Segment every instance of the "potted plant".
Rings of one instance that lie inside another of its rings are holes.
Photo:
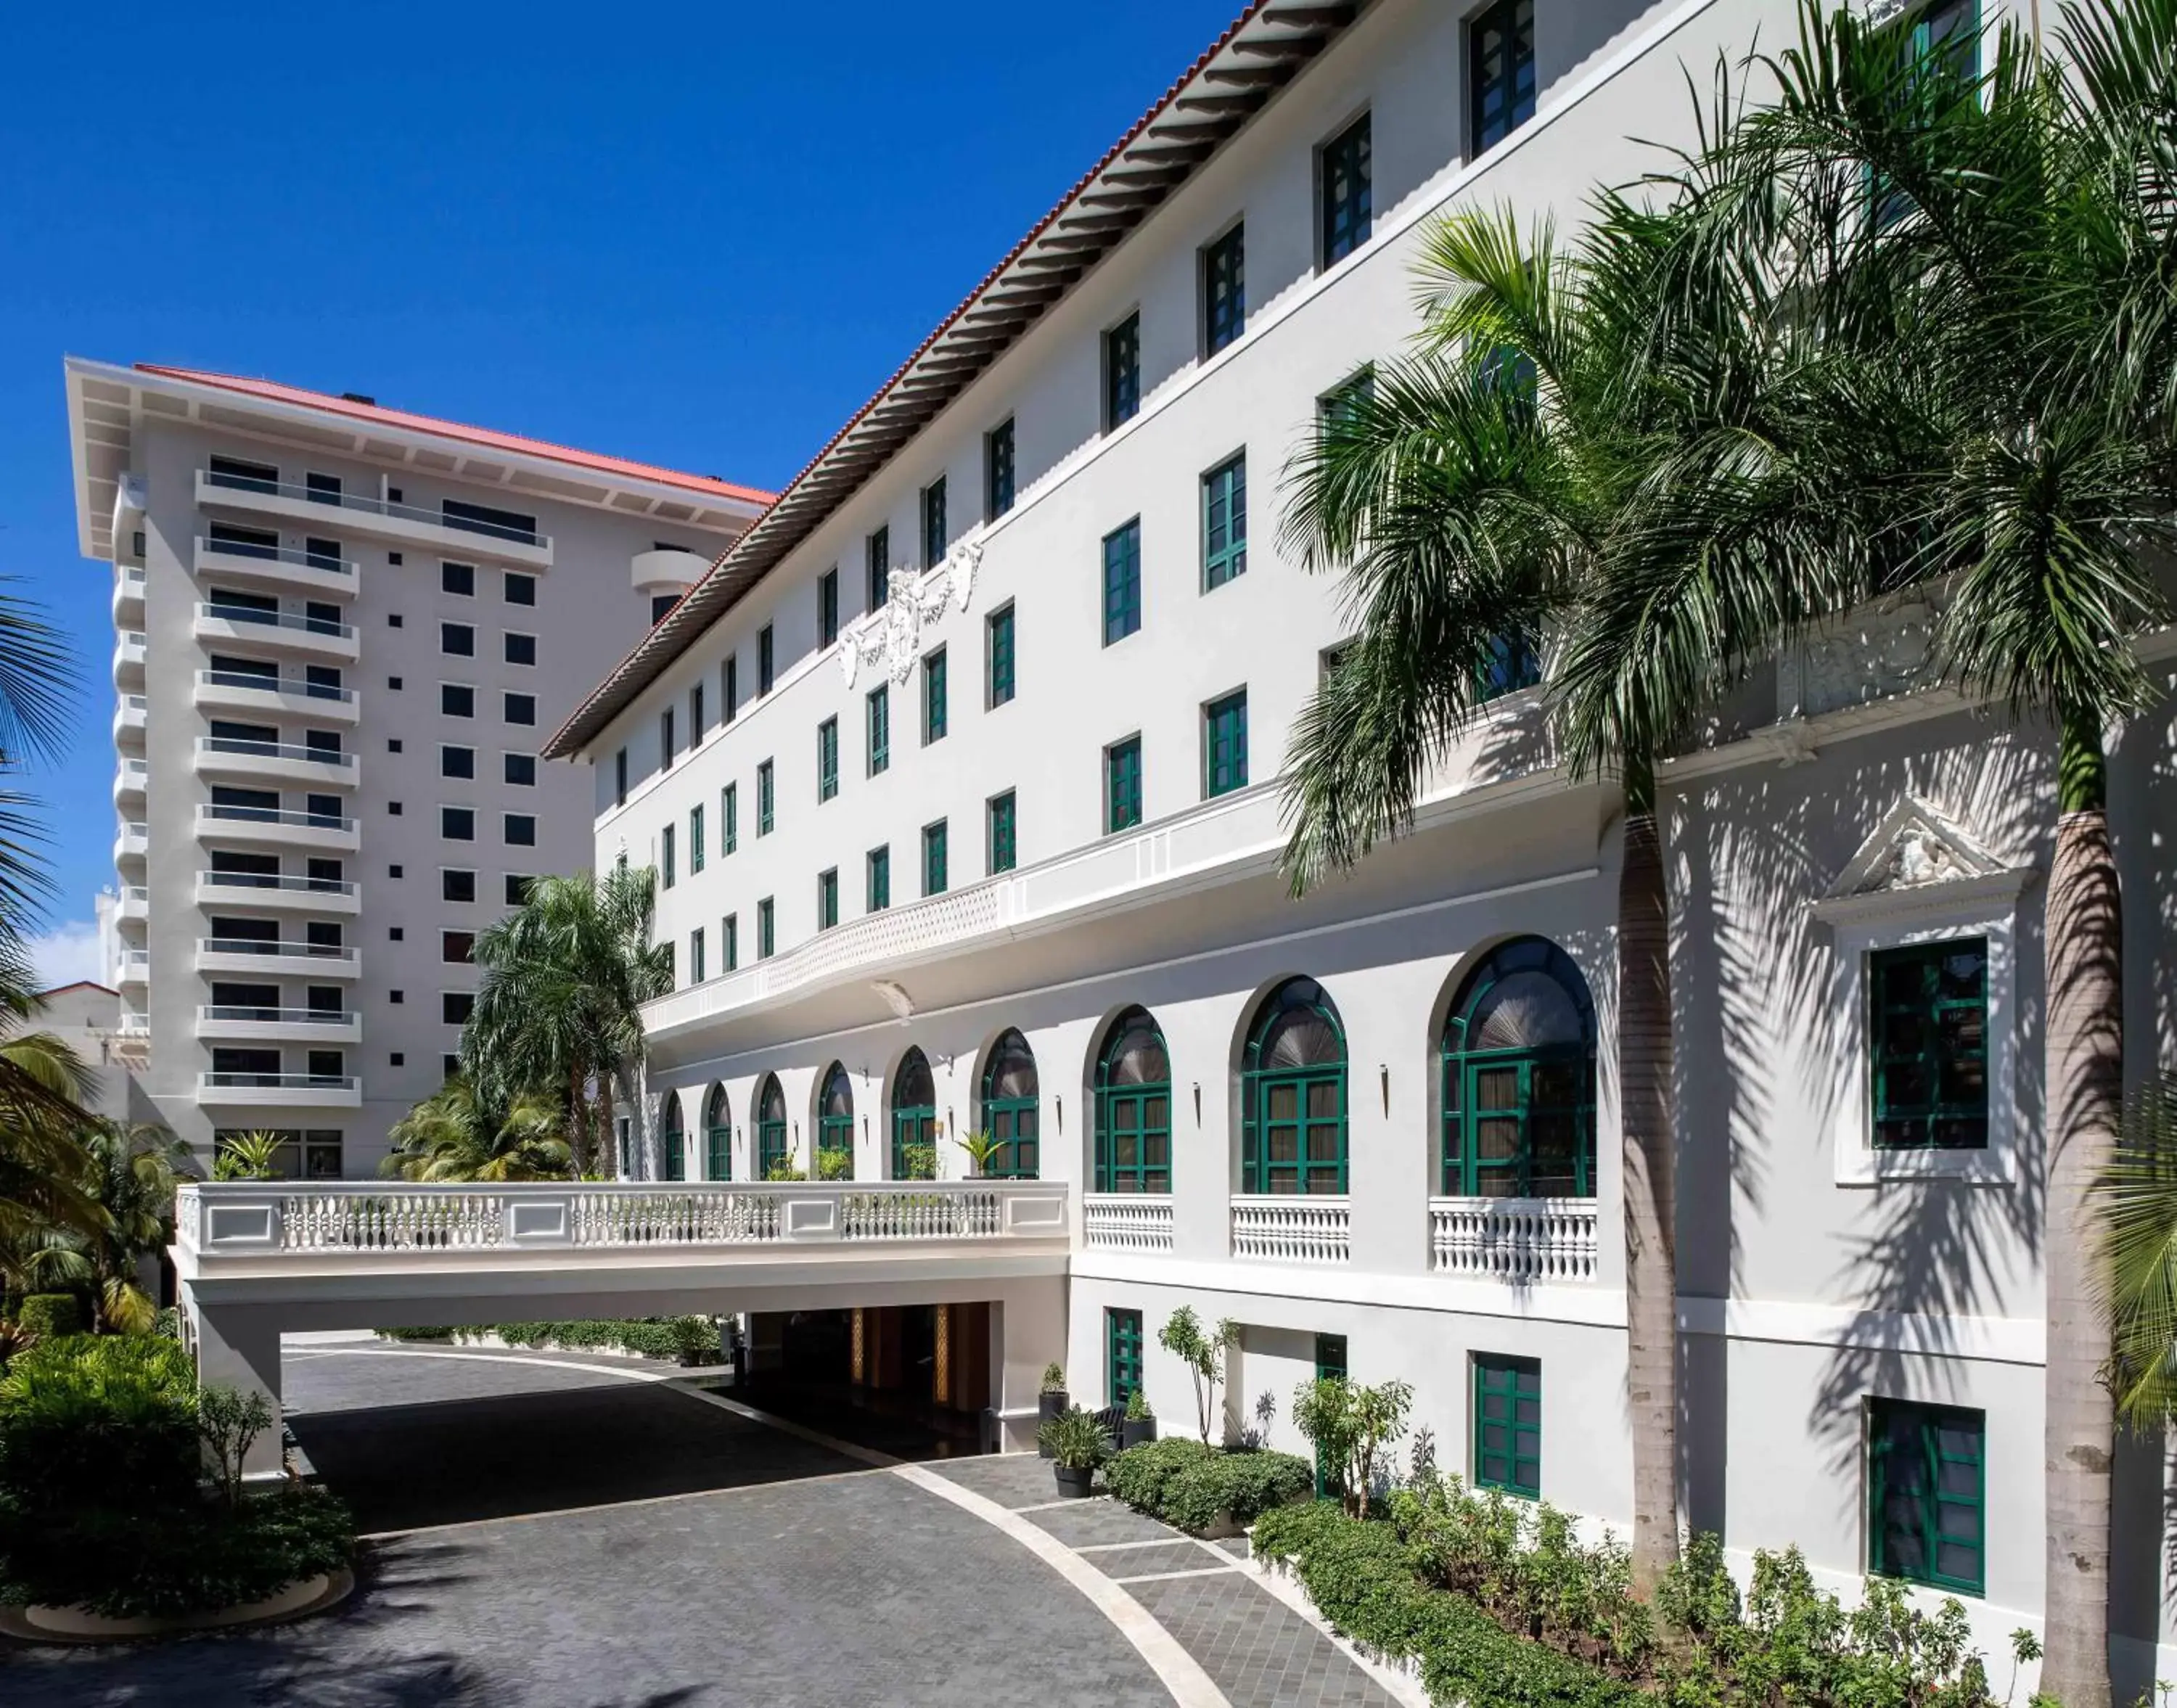
[[[1046,1458],[1052,1456],[1048,1448],[1043,1444],[1041,1431],[1067,1409],[1069,1400],[1062,1367],[1055,1361],[1047,1364],[1041,1378],[1039,1405],[1039,1444],[1040,1455]]]
[[[1138,1387],[1129,1394],[1121,1426],[1121,1446],[1123,1450],[1157,1438],[1156,1418],[1147,1401],[1143,1389]]]
[[[1053,1460],[1056,1487],[1061,1498],[1083,1498],[1091,1494],[1095,1470],[1110,1456],[1108,1434],[1094,1415],[1079,1408],[1068,1406],[1039,1427],[1039,1443],[1042,1454]]]

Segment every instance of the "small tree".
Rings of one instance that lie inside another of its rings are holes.
[[[243,1462],[254,1441],[273,1424],[272,1414],[264,1394],[253,1390],[247,1393],[228,1387],[207,1385],[198,1394],[198,1427],[202,1441],[216,1462],[219,1485],[231,1509],[239,1505]]]
[[[1372,1386],[1355,1385],[1342,1378],[1324,1376],[1296,1389],[1292,1417],[1296,1426],[1317,1449],[1320,1465],[1339,1482],[1345,1509],[1354,1517],[1363,1516],[1385,1451],[1404,1434],[1413,1396],[1410,1384],[1395,1380]]]
[[[1213,1404],[1218,1385],[1223,1381],[1225,1349],[1237,1339],[1238,1325],[1230,1319],[1220,1320],[1213,1336],[1206,1334],[1192,1307],[1182,1306],[1169,1318],[1159,1334],[1159,1345],[1183,1361],[1193,1376],[1201,1440],[1209,1443]]]

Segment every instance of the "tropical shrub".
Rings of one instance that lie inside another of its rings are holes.
[[[1251,1449],[1228,1449],[1179,1437],[1138,1444],[1118,1454],[1106,1468],[1106,1482],[1113,1494],[1135,1509],[1196,1534],[1206,1531],[1226,1518],[1244,1525],[1265,1512],[1307,1494],[1313,1487],[1313,1467],[1296,1455]]]
[[[1059,1467],[1069,1470],[1094,1470],[1110,1457],[1110,1438],[1094,1415],[1078,1406],[1072,1406],[1041,1424],[1039,1432],[1039,1445]]]
[[[1293,1416],[1295,1426],[1318,1449],[1318,1462],[1341,1492],[1345,1509],[1356,1517],[1364,1514],[1373,1495],[1388,1449],[1403,1435],[1412,1399],[1410,1384],[1394,1380],[1374,1386],[1358,1385],[1339,1377],[1322,1377],[1296,1389]]]
[[[817,1153],[817,1178],[827,1181],[851,1180],[854,1176],[854,1157],[851,1150],[844,1148],[831,1149],[820,1148]]]
[[[412,1327],[376,1329],[379,1339],[438,1344],[477,1341],[494,1334],[510,1347],[529,1348],[550,1347],[570,1351],[617,1349],[649,1357],[679,1358],[693,1352],[706,1356],[715,1355],[719,1346],[715,1323],[706,1317],[685,1317],[672,1318],[608,1321],[587,1320],[521,1322],[457,1327]]]
[[[195,1371],[188,1353],[178,1344],[154,1337],[78,1335],[44,1339],[13,1358],[0,1384],[0,1510],[25,1523],[40,1513],[103,1507],[120,1492],[146,1503],[194,1503],[199,1475]]]
[[[1213,1335],[1205,1333],[1191,1307],[1182,1306],[1170,1317],[1159,1332],[1159,1344],[1188,1367],[1193,1379],[1198,1405],[1200,1440],[1204,1445],[1209,1443],[1214,1392],[1223,1376],[1225,1349],[1236,1340],[1238,1327],[1229,1319],[1219,1322]]]
[[[903,1180],[919,1181],[934,1180],[936,1176],[936,1146],[932,1143],[908,1143],[899,1146],[898,1150],[898,1177]]]
[[[34,1294],[25,1298],[17,1314],[17,1321],[25,1332],[46,1339],[77,1335],[84,1330],[80,1301],[73,1293]]]
[[[1040,1378],[1039,1392],[1048,1394],[1066,1392],[1066,1378],[1062,1366],[1055,1361],[1047,1362]]]

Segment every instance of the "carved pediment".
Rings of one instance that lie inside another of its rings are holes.
[[[941,619],[950,606],[964,614],[971,603],[983,548],[980,534],[958,542],[941,565],[925,572],[895,568],[887,573],[887,604],[851,625],[841,634],[838,657],[844,683],[851,690],[862,666],[872,666],[898,686],[908,684],[921,653],[924,630]]]
[[[1923,889],[1947,883],[1988,877],[2006,870],[2005,865],[1972,837],[1921,799],[1902,797],[1868,838],[1824,898],[1829,901]]]

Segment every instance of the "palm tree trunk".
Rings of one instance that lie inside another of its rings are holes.
[[[585,1076],[578,1067],[570,1068],[568,1089],[569,1118],[574,1141],[575,1171],[578,1177],[585,1177],[597,1171],[596,1139],[589,1103],[585,1094]]]
[[[1637,1591],[1650,1595],[1678,1554],[1677,1356],[1672,1034],[1667,887],[1650,766],[1629,761],[1618,925],[1619,1003],[1618,1040],[1628,1337],[1627,1353],[1634,1480],[1633,1568]]]
[[[2109,1708],[2108,1594],[2114,1400],[2098,1377],[2109,1340],[2090,1295],[2091,1192],[2112,1159],[2120,1116],[2122,1072],[2121,898],[2105,812],[2106,769],[2098,717],[2074,714],[2065,718],[2060,758],[2060,818],[2045,911],[2047,1128],[2045,1441],[2046,1515],[2045,1656],[2041,1688],[2071,1708]]]

